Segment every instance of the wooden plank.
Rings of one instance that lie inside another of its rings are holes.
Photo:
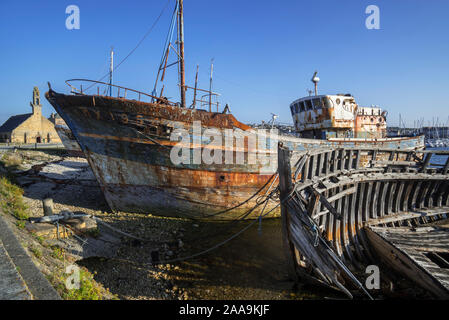
[[[285,203],[287,200],[293,189],[291,177],[292,177],[290,162],[290,151],[283,147],[281,143],[278,144],[278,167],[281,210],[283,249],[284,255],[287,262],[287,271],[292,279],[297,280],[297,277],[295,263],[295,258],[292,253],[293,248],[289,240],[290,236],[288,225],[290,225],[288,208]]]
[[[344,169],[344,164],[345,158],[344,160],[345,150],[343,149],[342,148],[339,152],[339,157],[338,170],[341,171]]]
[[[359,169],[360,165],[360,155],[361,151],[359,150],[355,150],[356,154],[355,165],[355,169]]]
[[[387,166],[391,165],[398,166],[410,166],[410,167],[418,165],[417,164],[417,163],[413,161],[407,161],[381,160],[374,160],[376,161],[371,161],[371,164],[374,166]]]
[[[304,181],[308,180],[309,173],[308,169],[309,171],[309,165],[310,157],[307,157],[305,161],[304,167],[301,179],[301,181],[305,182]]]
[[[343,217],[341,225],[340,233],[341,233],[342,244],[346,258],[345,260],[352,265],[355,265],[355,269],[360,267],[358,264],[355,264],[355,259],[352,253],[351,247],[350,236],[350,226],[348,223],[350,220],[349,215],[350,217],[350,197],[355,193],[351,193],[351,194],[343,198],[342,197],[343,205]],[[354,187],[355,191],[357,189]]]
[[[417,208],[424,208],[425,206],[425,199],[430,186],[432,183],[432,181],[427,181],[423,183],[423,187],[420,192],[417,198]]]
[[[411,192],[413,188],[414,182],[412,181],[407,181],[409,182],[404,182],[408,184],[407,185],[406,190],[404,194],[404,199],[402,203],[402,211],[406,212],[407,211],[409,210],[408,201],[408,200],[410,197]]]
[[[317,155],[314,155],[310,157],[310,161],[309,162],[310,166],[309,171],[309,179],[313,179],[316,175],[316,169]]]
[[[426,154],[423,164],[420,171],[422,172],[426,172],[426,170],[430,162],[432,155],[432,153],[427,153],[429,154]]]
[[[374,184],[373,199],[371,203],[370,212],[370,218],[373,219],[377,218],[379,216],[378,209],[378,197],[380,190],[381,182],[379,181],[375,181]]]
[[[404,212],[397,214],[380,218],[370,220],[367,224],[371,226],[401,221],[408,219],[419,218],[425,216],[434,216],[439,215],[445,213],[449,213],[449,207],[445,207],[441,208],[438,208],[408,212]]]
[[[318,171],[318,176],[322,176],[323,172],[323,168],[324,164],[325,153],[321,153],[320,155],[319,153],[319,159],[317,171]]]
[[[308,159],[309,155],[307,154],[303,156],[302,156],[298,162],[298,163],[295,170],[295,175],[294,177],[296,181],[300,173],[302,173],[305,164],[307,159]],[[302,174],[301,179],[303,179],[303,174]]]
[[[355,193],[351,195],[350,196],[350,203],[349,208],[350,206],[349,224],[348,229],[349,227],[349,233],[351,241],[354,245],[355,250],[355,254],[359,261],[365,261],[365,257],[362,251],[361,246],[361,245],[358,240],[357,235],[358,228],[356,214],[356,204],[358,195],[359,194]]]
[[[416,200],[418,196],[421,189],[421,184],[423,183],[421,180],[414,184],[414,188],[410,197],[409,202],[409,208],[414,209],[417,207],[417,202]]]
[[[447,174],[449,170],[449,155],[445,163],[444,167],[442,171],[443,174]]]
[[[313,187],[309,187],[310,191],[314,193],[318,198],[319,200],[326,208],[331,213],[338,219],[341,219],[341,215],[327,199],[314,188]]]
[[[411,258],[410,252],[406,252],[397,247],[384,236],[374,231],[370,228],[364,228],[371,245],[375,249],[376,253],[384,263],[399,272],[405,275],[418,284],[439,298],[444,299],[449,299],[449,290],[443,285],[434,277],[421,266]]]
[[[364,253],[368,261],[369,260],[374,261],[370,252],[367,244],[367,240],[364,233],[362,229],[364,224],[363,206],[365,197],[365,185],[366,184],[363,183],[359,184],[359,186],[358,195],[359,193],[358,202],[357,224],[358,225],[357,236],[362,248],[364,249]]]
[[[332,162],[333,160],[332,168],[332,172],[334,172],[334,173],[338,171],[338,155],[339,151],[338,150],[334,150],[336,151],[333,151],[333,155]]]
[[[386,214],[389,215],[394,211],[392,211],[393,207],[393,200],[395,199],[396,195],[395,196],[396,186],[397,186],[396,181],[389,183],[390,186],[388,192],[388,198],[387,196],[388,201],[387,206],[387,210]]]
[[[403,201],[403,197],[402,199],[404,188],[405,183],[402,181],[397,181],[398,185],[397,190],[398,190],[394,198],[393,205],[393,212],[398,213],[401,211],[401,205]]]
[[[354,161],[353,156],[354,158],[354,152],[351,148],[348,153],[348,158],[347,165],[346,169],[348,170],[352,170],[353,169]]]
[[[379,212],[381,217],[385,216],[387,211],[386,208],[387,207],[386,205],[387,191],[389,186],[389,182],[387,181],[388,182],[384,182],[383,185],[381,196],[379,200],[380,202],[380,212]]]
[[[341,219],[337,219],[335,220],[333,225],[332,232],[333,236],[332,237],[333,241],[333,245],[336,250],[339,257],[342,258],[343,254],[341,244],[340,223],[342,219],[343,221],[343,214],[341,214],[341,198],[340,198],[335,201],[334,205],[335,205],[336,212],[340,213],[341,217]],[[340,188],[336,188],[336,193],[337,195],[341,193],[342,192]]]

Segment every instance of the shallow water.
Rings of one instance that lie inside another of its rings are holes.
[[[289,278],[282,243],[281,219],[266,219],[260,225],[258,221],[242,234],[219,248],[201,257],[176,264],[179,268],[176,275],[179,279],[174,283],[188,292],[189,298],[198,299],[290,299],[307,298],[311,299],[334,295],[336,292],[321,289],[305,288],[298,290],[294,287],[294,281]],[[223,223],[219,226],[215,225],[211,226],[205,224],[200,226],[196,236],[203,235],[200,239],[188,239],[196,235],[186,234],[186,240],[189,244],[188,253],[198,252],[214,245],[228,238],[248,225],[250,221],[235,223]]]

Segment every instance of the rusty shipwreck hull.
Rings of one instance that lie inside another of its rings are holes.
[[[203,128],[215,128],[222,132],[228,129],[247,131],[252,129],[239,122],[231,115],[184,108],[167,103],[155,103],[96,95],[87,95],[83,94],[69,95],[59,94],[51,90],[45,96],[68,125],[89,162],[112,210],[116,211],[141,212],[167,216],[199,218],[233,219],[241,217],[249,218],[256,217],[259,213],[258,208],[248,214],[249,210],[257,204],[257,194],[265,194],[269,187],[269,181],[276,172],[277,164],[270,170],[261,171],[262,164],[258,162],[254,164],[203,164],[174,164],[170,159],[170,152],[177,142],[170,140],[170,134],[177,129],[185,129],[192,135],[193,143],[190,151],[193,155],[195,148],[206,149],[208,142],[201,137],[196,137],[192,130],[192,122],[200,121]],[[336,146],[353,146],[362,148],[373,143],[380,146],[413,150],[424,147],[424,142],[421,137],[413,138],[381,139],[375,142],[364,139],[343,139],[332,141],[279,136],[273,140],[282,140],[286,146],[297,151]],[[245,159],[253,152],[276,157],[277,149],[271,150],[262,149],[249,152],[247,142],[244,147]],[[229,209],[241,203],[238,208],[219,214],[221,211]],[[276,205],[275,201],[270,201],[267,210]],[[273,212],[273,216],[279,215],[279,210]]]
[[[192,121],[201,121],[203,128],[211,128],[248,130],[251,128],[238,122],[232,115],[185,109],[173,106],[100,96],[64,95],[49,91],[46,97],[69,126],[80,145],[103,191],[108,204],[113,211],[142,212],[175,217],[230,219],[242,217],[256,204],[256,197],[239,207],[221,215],[214,214],[239,204],[258,192],[266,192],[262,186],[272,179],[276,169],[261,175],[259,162],[252,165],[202,164],[174,164],[170,158],[171,149],[176,145],[177,141],[170,141],[170,132],[181,127],[191,131]],[[276,204],[273,200],[267,207],[267,210]],[[258,215],[256,210],[247,218]]]

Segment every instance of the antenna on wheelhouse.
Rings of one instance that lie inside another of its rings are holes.
[[[314,84],[315,90],[315,96],[317,96],[317,85],[320,80],[318,76],[317,77],[317,72],[316,70],[311,80]]]
[[[212,98],[212,92],[213,74],[213,63],[214,59],[211,59],[210,76],[209,93],[209,112],[211,112]],[[218,111],[218,104],[217,106],[217,113]]]
[[[114,54],[113,47],[111,47],[110,56],[110,62],[109,79],[109,96],[112,96],[112,92],[113,76],[113,56]]]
[[[180,75],[181,107],[185,108],[186,104],[185,97],[186,88],[185,83],[185,72],[184,49],[184,33],[183,10],[183,0],[178,0],[178,37],[179,35],[178,41],[179,57],[180,63],[180,67],[179,71]]]

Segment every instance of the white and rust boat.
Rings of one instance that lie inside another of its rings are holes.
[[[180,84],[180,103],[174,103],[163,97],[163,86],[158,95],[156,89],[151,95],[109,83],[79,79],[68,80],[73,94],[58,93],[50,89],[45,96],[65,121],[82,149],[97,179],[112,210],[116,211],[139,212],[178,217],[220,219],[253,218],[259,215],[258,198],[269,190],[272,185],[277,168],[277,142],[281,141],[293,150],[303,150],[336,146],[363,146],[374,144],[379,147],[412,150],[424,147],[424,137],[366,139],[362,138],[326,140],[301,138],[261,133],[257,137],[267,137],[264,145],[257,145],[253,148],[247,136],[239,147],[235,136],[252,134],[252,128],[240,122],[225,108],[223,112],[218,112],[218,105],[211,102],[214,92],[186,85],[184,80],[183,1],[177,0],[173,17],[178,29],[177,50]],[[171,158],[172,151],[180,142],[173,133],[183,131],[189,136],[187,160],[194,160],[197,154],[214,154],[216,161],[210,163],[190,161],[175,164]],[[164,78],[169,53],[173,47],[169,40],[158,72]],[[206,100],[196,99],[197,92],[205,93],[208,98],[208,111],[197,107],[195,103]],[[194,92],[192,106],[186,106],[186,92],[188,88]],[[222,143],[217,144],[210,134],[210,130],[218,133]],[[109,95],[100,95],[100,87],[109,89]],[[235,134],[230,143],[225,143],[230,131]],[[270,201],[266,209],[276,206],[276,201]],[[195,123],[201,123],[200,131],[195,130]],[[226,161],[228,151],[232,154],[231,161]],[[217,112],[212,112],[212,105],[217,106]],[[242,161],[236,161],[239,153]],[[95,88],[97,93],[88,93]],[[278,209],[273,215],[280,214]],[[73,84],[79,81],[79,87]]]

